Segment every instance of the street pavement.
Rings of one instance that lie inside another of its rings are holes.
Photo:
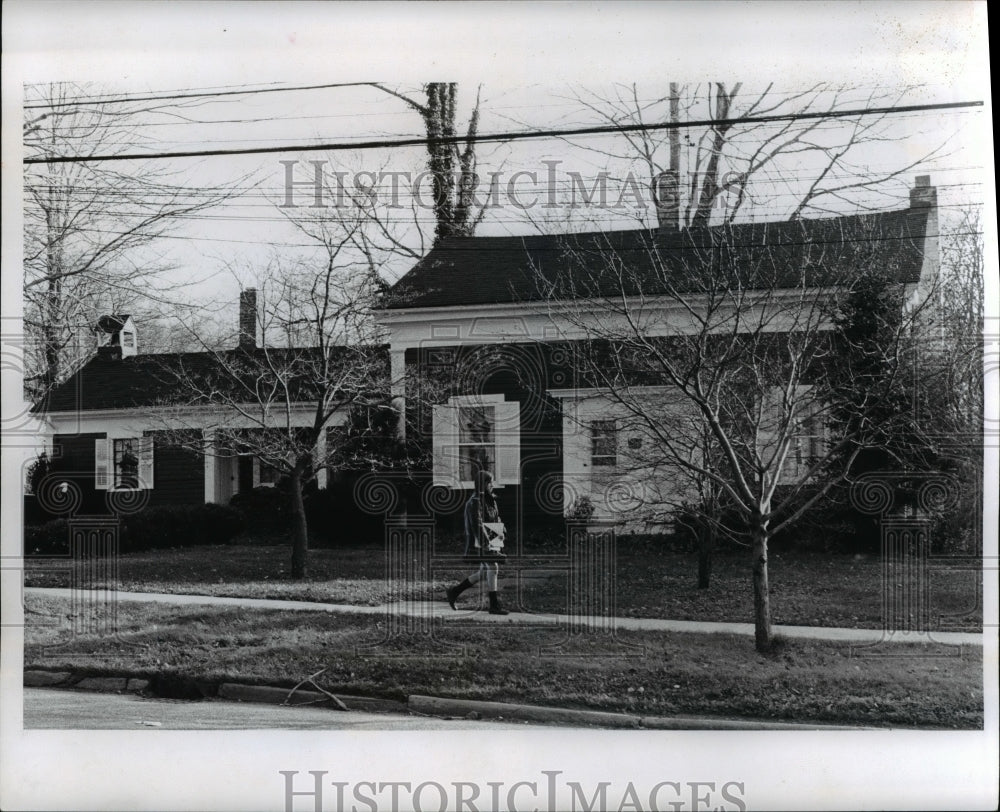
[[[446,719],[417,715],[332,710],[327,708],[291,707],[210,699],[198,701],[147,698],[134,695],[25,687],[23,729],[148,730],[168,729],[193,730],[248,730],[271,729],[306,730],[403,730],[407,731],[474,730],[521,730],[542,725],[520,722],[461,719]]]
[[[750,636],[755,635],[753,623],[712,622],[640,618],[596,617],[511,612],[507,617],[468,610],[452,611],[444,601],[407,601],[381,606],[365,606],[301,601],[151,593],[109,592],[102,595],[106,600],[149,602],[183,606],[204,605],[296,611],[318,611],[334,613],[426,617],[447,621],[454,620],[541,625],[567,626],[573,624],[625,631],[642,631],[692,633],[717,633]],[[880,629],[866,629],[775,625],[774,633],[789,638],[872,643],[932,643],[946,645],[983,646],[983,634],[967,632],[898,632],[887,633]],[[71,598],[74,591],[64,588],[25,587],[24,594]]]

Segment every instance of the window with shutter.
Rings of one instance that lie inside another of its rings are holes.
[[[105,490],[119,490],[152,489],[154,484],[154,440],[152,436],[140,437],[105,439],[95,440],[95,488]]]
[[[472,488],[477,472],[483,469],[493,474],[497,486],[520,484],[520,405],[517,401],[505,402],[502,395],[485,396],[458,396],[451,398],[447,405],[435,406],[433,412],[433,429],[434,483],[453,488]]]
[[[149,490],[153,489],[154,485],[154,438],[150,436],[144,436],[139,442],[139,460],[138,487]]]
[[[496,474],[496,407],[492,405],[467,405],[458,407],[459,437],[458,453],[459,477],[463,482],[475,482],[476,477],[481,470]]]
[[[139,440],[132,438],[121,438],[112,440],[113,460],[113,489],[137,489],[139,485]]]

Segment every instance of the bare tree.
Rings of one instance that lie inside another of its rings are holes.
[[[790,93],[770,85],[754,89],[741,83],[712,82],[703,84],[674,86],[675,93],[655,92],[647,96],[636,84],[615,86],[610,92],[580,94],[574,99],[606,124],[621,125],[712,120],[713,124],[678,131],[644,130],[620,133],[620,145],[574,143],[575,147],[603,155],[621,166],[640,166],[650,182],[666,171],[681,169],[676,192],[681,201],[678,226],[685,227],[757,219],[791,219],[871,205],[870,193],[887,189],[887,182],[944,155],[947,143],[881,167],[872,164],[872,156],[883,156],[882,145],[902,142],[915,131],[911,124],[904,134],[893,116],[885,113],[828,118],[818,114],[838,114],[847,110],[890,107],[906,98],[915,88],[867,91],[862,88],[820,82]],[[788,114],[790,119],[779,122],[747,122],[740,119]],[[806,113],[817,117],[796,118]]]
[[[25,326],[28,337],[25,378],[27,391],[35,400],[68,376],[87,355],[92,341],[82,339],[102,313],[158,308],[168,302],[172,286],[163,276],[170,266],[151,249],[157,239],[175,227],[181,219],[217,204],[228,197],[224,190],[195,190],[179,184],[171,172],[142,162],[88,164],[81,162],[25,164],[25,252],[24,257]],[[177,114],[164,105],[126,101],[88,85],[58,83],[26,87],[23,141],[29,158],[74,157],[82,159],[95,152],[134,151],[145,139],[144,125],[153,117]]]
[[[621,467],[623,483],[636,507],[660,504],[666,515],[697,495],[698,485],[714,488],[739,519],[744,543],[751,549],[756,646],[764,652],[772,643],[767,546],[772,535],[795,522],[848,474],[860,450],[882,442],[893,427],[868,421],[864,412],[896,395],[904,341],[918,307],[903,308],[879,347],[880,374],[869,381],[855,419],[834,421],[831,394],[838,382],[836,360],[844,351],[845,333],[836,329],[839,310],[860,273],[885,267],[897,238],[876,215],[855,217],[849,233],[830,233],[821,240],[808,223],[785,223],[780,235],[765,231],[768,226],[726,225],[677,233],[666,243],[654,233],[636,232],[568,236],[563,240],[564,261],[536,271],[554,318],[570,324],[579,341],[580,369],[630,442]]]
[[[464,143],[436,143],[434,139],[455,138],[457,134],[456,118],[458,87],[456,83],[431,82],[423,86],[424,101],[418,101],[410,96],[381,84],[374,84],[378,88],[401,100],[421,115],[428,139],[428,167],[431,177],[435,219],[435,242],[453,236],[471,236],[484,216],[485,207],[477,204],[476,194],[479,183],[475,137],[478,132],[480,109],[480,93],[477,89],[475,104],[467,126]]]
[[[949,378],[940,390],[948,394],[949,418],[961,433],[976,436],[980,434],[983,411],[983,363],[984,295],[984,251],[981,206],[970,205],[960,209],[953,223],[949,223],[941,248],[942,279],[937,316],[936,333],[944,341],[937,341],[949,363],[944,366]]]
[[[331,241],[325,268],[272,266],[258,281],[257,327],[264,340],[259,343],[244,333],[238,348],[224,351],[207,349],[195,355],[169,356],[160,373],[173,384],[175,394],[164,404],[172,442],[211,456],[251,455],[283,480],[289,497],[293,527],[291,575],[304,578],[307,566],[308,532],[303,494],[305,486],[343,454],[334,427],[343,426],[352,411],[390,410],[388,354],[377,342],[367,313],[377,295],[377,285],[363,265],[346,261],[342,253],[352,235],[348,230],[335,245]],[[194,407],[211,416],[185,422],[183,415]]]

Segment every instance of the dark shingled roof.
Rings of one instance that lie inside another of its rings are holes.
[[[305,401],[316,394],[311,385],[319,357],[317,349],[236,349],[219,353],[203,352],[151,354],[124,357],[110,348],[102,348],[68,380],[53,389],[46,399],[34,406],[32,411],[38,413],[103,410],[171,405],[210,405],[212,401],[209,393],[227,385],[237,388],[232,374],[223,370],[238,370],[243,380],[252,381],[266,373],[265,353],[275,367],[281,369],[302,369],[291,384],[301,390],[294,395]],[[388,346],[337,348],[342,352],[365,352],[388,369]],[[184,386],[181,381],[204,385],[196,387]]]
[[[392,309],[494,304],[564,298],[613,295],[663,292],[665,278],[676,288],[704,289],[704,278],[720,279],[720,269],[744,289],[844,283],[862,266],[883,268],[899,283],[919,281],[929,206],[922,205],[879,213],[756,224],[739,224],[678,231],[635,230],[556,235],[450,238],[438,244],[387,292],[386,309]]]

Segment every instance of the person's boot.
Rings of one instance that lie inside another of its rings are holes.
[[[473,586],[467,577],[466,579],[461,582],[447,589],[446,594],[449,605],[453,610],[457,610],[455,602],[461,593]]]
[[[498,594],[495,590],[489,593],[489,614],[498,615],[507,615],[509,614],[508,610],[504,609],[499,602]]]

